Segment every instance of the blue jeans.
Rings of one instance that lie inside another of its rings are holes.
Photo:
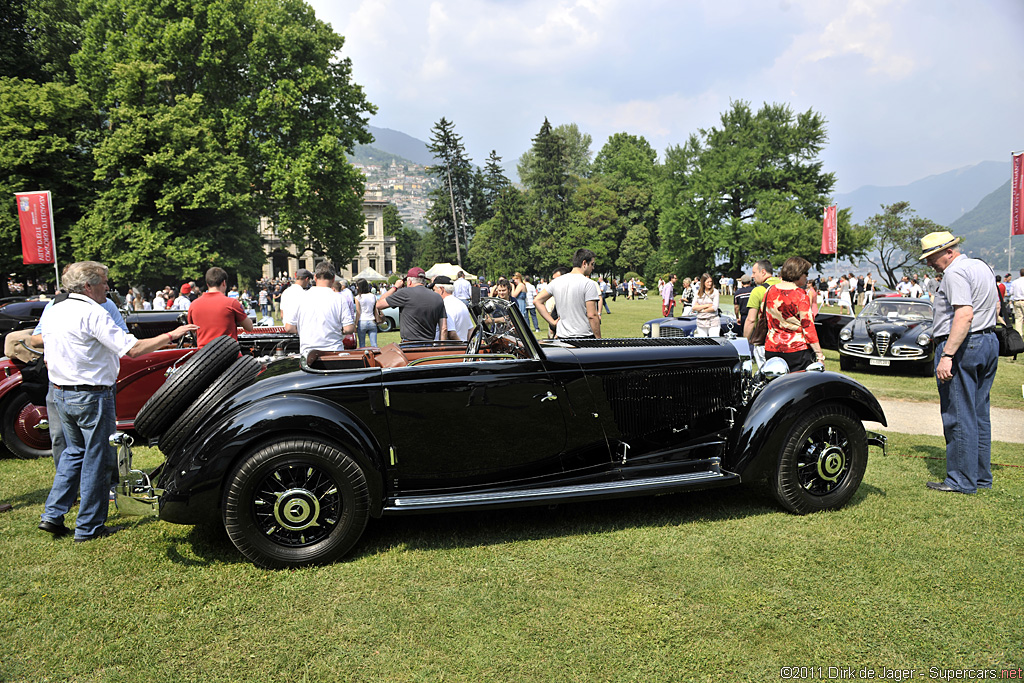
[[[527,319],[528,325],[532,326],[534,331],[539,331],[538,315],[535,307],[528,307],[526,310],[527,315]]]
[[[80,494],[80,504],[76,521],[75,538],[92,537],[105,523],[109,508],[109,491],[116,464],[115,450],[107,441],[116,428],[114,388],[97,391],[64,390],[54,388],[52,392],[54,405],[63,430],[66,446],[59,460],[53,485],[47,499],[41,519],[57,524],[61,522]]]
[[[373,347],[377,347],[377,324],[372,318],[367,320],[360,318],[357,330],[359,346],[364,348],[367,335],[370,342],[369,346]]]
[[[969,335],[953,357],[952,378],[946,382],[938,382],[938,388],[943,427],[946,443],[947,475],[944,483],[965,493],[974,493],[979,488],[992,488],[992,477],[990,460],[991,442],[990,394],[998,363],[998,342],[994,333]],[[942,341],[935,348],[935,367],[941,358],[946,342]]]
[[[59,466],[60,457],[66,446],[63,431],[54,400],[54,392],[57,391],[51,383],[47,392],[46,401],[48,428],[48,433],[51,441],[52,455],[54,461],[55,467]]]

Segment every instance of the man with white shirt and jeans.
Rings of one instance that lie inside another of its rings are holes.
[[[304,292],[298,300],[298,304],[289,310],[288,317],[283,319],[286,332],[299,334],[300,353],[308,359],[309,351],[339,351],[344,349],[344,329],[348,326],[354,325],[354,318],[349,314],[342,298],[333,288],[335,273],[333,266],[329,261],[323,261],[317,265],[314,276],[315,286]]]
[[[595,267],[595,254],[587,249],[578,249],[574,255],[572,271],[553,280],[549,283],[546,290],[538,294],[535,299],[535,306],[543,318],[556,329],[556,338],[601,338],[601,321],[599,307],[601,296],[597,283],[589,278]],[[545,303],[552,296],[555,300],[559,317],[557,321],[547,310]]]
[[[108,269],[103,264],[88,261],[70,264],[64,276],[64,286],[71,294],[58,296],[40,320],[49,380],[53,385],[53,397],[56,414],[49,417],[60,421],[66,447],[59,460],[55,477],[38,528],[59,537],[72,533],[62,521],[79,496],[80,500],[74,533],[76,542],[87,541],[108,536],[119,529],[105,527],[109,504],[109,491],[116,467],[115,452],[108,439],[116,431],[115,386],[122,356],[136,357],[154,351],[196,329],[196,325],[184,325],[157,337],[140,340],[119,328],[101,304],[106,300]]]

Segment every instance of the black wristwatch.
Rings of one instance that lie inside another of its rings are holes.
[[[942,355],[941,353],[941,357],[953,359],[951,358],[954,358],[955,354],[949,354],[943,353]]]

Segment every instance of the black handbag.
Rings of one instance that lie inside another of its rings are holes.
[[[997,325],[995,331],[999,345],[999,356],[1015,356],[1024,352],[1024,340],[1021,336],[1015,329],[1005,326]]]
[[[21,387],[32,404],[42,407],[46,406],[46,397],[49,385],[48,372],[42,356],[41,356],[21,367]]]

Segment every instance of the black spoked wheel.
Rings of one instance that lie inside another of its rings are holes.
[[[2,435],[4,446],[16,457],[22,459],[33,459],[52,456],[52,447],[48,429],[44,427],[47,423],[47,412],[45,406],[35,406],[22,391],[15,391],[4,409],[2,419]]]
[[[364,473],[351,457],[337,448],[316,441],[304,440],[284,440],[272,444],[258,451],[241,463],[230,477],[225,495],[224,518],[227,533],[238,550],[260,567],[277,568],[329,563],[343,557],[360,538],[369,518],[369,494]]]
[[[867,442],[863,425],[849,409],[836,405],[824,405],[813,409],[798,420],[791,430],[780,455],[773,482],[773,492],[777,500],[790,511],[802,514],[823,510],[837,509],[846,504],[857,490],[865,472],[867,460]]]

